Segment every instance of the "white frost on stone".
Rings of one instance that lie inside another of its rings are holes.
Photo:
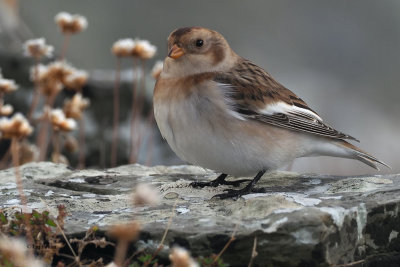
[[[285,217],[283,218],[278,220],[271,224],[268,228],[264,229],[264,232],[269,233],[276,232],[279,226],[280,226],[289,220],[287,219],[289,218]]]

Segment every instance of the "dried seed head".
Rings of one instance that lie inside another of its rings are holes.
[[[140,232],[140,226],[138,222],[134,221],[126,224],[119,224],[112,226],[108,232],[110,236],[116,239],[123,240],[129,242],[135,240],[138,236]]]
[[[133,192],[133,204],[134,206],[155,205],[159,204],[160,200],[160,196],[159,191],[154,188],[148,184],[142,183],[137,185]]]
[[[78,33],[86,29],[88,24],[87,19],[83,16],[76,14],[73,15],[69,13],[65,12],[59,12],[55,17],[55,21],[56,23],[64,34],[73,34]]]
[[[115,42],[113,45],[111,50],[114,55],[118,57],[125,57],[132,56],[133,50],[135,46],[135,42],[134,40],[130,38],[125,38],[127,39],[121,39]]]
[[[81,94],[77,92],[72,98],[72,99],[65,101],[64,105],[64,109],[63,109],[67,118],[72,118],[77,120],[81,119],[83,110],[87,108],[88,107],[90,103],[89,99],[85,98],[83,98]]]
[[[40,64],[37,69],[38,73],[37,74],[38,80],[40,87],[42,93],[47,96],[59,94],[58,93],[62,90],[67,76],[74,72],[76,70],[72,66],[67,63],[63,61],[56,61],[46,66]],[[31,79],[35,81],[35,68],[31,68]]]
[[[148,40],[144,40],[136,39],[135,41],[135,45],[133,50],[132,55],[141,59],[146,60],[152,58],[155,54],[157,50],[156,46],[152,45]]]
[[[2,105],[0,109],[0,116],[8,116],[12,114],[13,110],[13,106],[9,104],[5,104],[7,105]]]
[[[64,112],[60,109],[55,109],[50,112],[50,122],[52,123],[54,130],[59,131],[71,131],[75,129],[76,127],[76,122],[75,120],[70,118],[66,118]]]
[[[87,82],[88,78],[88,74],[86,71],[80,70],[76,70],[74,69],[71,74],[66,75],[65,79],[64,80],[64,84],[66,88],[71,89],[78,91],[82,89]]]
[[[2,138],[10,139],[13,138],[23,138],[28,136],[32,133],[33,129],[25,117],[20,113],[16,113],[15,115],[10,118],[5,118],[7,117],[0,118],[0,131],[2,134]]]
[[[18,87],[15,82],[14,80],[9,79],[5,79],[1,77],[0,78],[0,92],[3,93],[9,93],[13,92],[18,89]]]
[[[152,73],[153,78],[157,80],[161,73],[163,69],[163,61],[158,60],[155,64],[152,70],[152,71],[151,75]]]
[[[37,59],[39,59],[43,57],[50,57],[53,55],[54,47],[49,45],[46,45],[45,40],[44,38],[37,38],[39,39],[34,39],[28,40],[24,43],[23,47],[24,55],[30,57]]]
[[[194,260],[186,249],[179,247],[174,247],[171,252],[169,256],[170,261],[171,259],[172,265],[170,266],[175,267],[199,267],[199,264],[196,262]]]

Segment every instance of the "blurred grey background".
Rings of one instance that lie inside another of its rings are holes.
[[[329,1],[315,0],[291,1],[287,0],[271,1],[213,0],[191,1],[178,0],[116,1],[105,0],[87,1],[36,0],[32,1],[20,1],[20,15],[35,37],[44,37],[60,51],[62,37],[54,22],[54,16],[61,11],[85,15],[89,23],[88,30],[72,37],[67,57],[75,66],[91,71],[101,69],[114,69],[115,59],[110,52],[111,45],[118,39],[128,37],[138,37],[147,39],[158,47],[157,59],[162,59],[166,53],[166,38],[171,31],[181,26],[204,26],[218,31],[224,35],[234,50],[240,55],[253,61],[267,70],[279,81],[306,101],[330,126],[361,139],[360,147],[392,166],[393,170],[383,169],[381,173],[400,172],[399,142],[400,124],[400,52],[400,0],[377,1],[373,0],[343,0]],[[318,172],[328,174],[357,174],[376,173],[373,169],[356,161],[333,158],[309,158],[296,160],[291,170],[302,172]],[[175,158],[172,162],[180,163]]]

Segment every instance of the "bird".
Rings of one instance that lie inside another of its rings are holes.
[[[179,158],[188,163],[210,169],[221,174],[213,181],[191,183],[196,187],[227,185],[237,186],[244,182],[249,181],[241,190],[228,189],[225,193],[214,196],[222,199],[239,197],[257,191],[256,184],[265,173],[281,168],[299,157],[322,156],[331,156],[358,160],[378,170],[378,164],[391,168],[386,164],[349,142],[358,140],[350,135],[340,132],[324,122],[322,118],[299,97],[274,79],[267,71],[235,53],[223,36],[216,31],[201,27],[183,27],[175,30],[168,36],[168,54],[164,60],[163,69],[155,85],[153,96],[154,117],[162,136]],[[228,174],[235,177],[254,176],[252,180],[226,181]]]

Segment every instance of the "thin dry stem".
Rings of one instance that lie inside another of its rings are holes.
[[[149,265],[154,259],[162,249],[164,246],[164,242],[166,238],[168,232],[171,226],[173,218],[175,214],[175,210],[177,203],[177,199],[174,203],[168,223],[162,238],[159,245],[157,249],[153,254],[151,259],[147,262],[144,263],[144,265],[145,267]]]
[[[35,110],[39,102],[40,98],[40,94],[39,77],[39,70],[38,72],[39,64],[39,60],[37,59],[35,59],[34,74],[34,90],[32,102],[29,110],[27,118],[30,123],[32,122],[32,117]]]
[[[63,44],[62,52],[60,58],[60,60],[64,60],[66,55],[67,51],[69,45],[70,37],[71,34],[67,33],[64,33]]]
[[[232,233],[231,237],[224,247],[220,252],[214,259],[211,265],[215,264],[218,260],[223,254],[230,245],[236,238],[235,239],[235,234],[236,234],[239,223],[237,223],[235,227],[233,232]]]
[[[59,163],[60,161],[60,132],[56,130],[55,130],[53,135],[53,139],[54,155],[54,159],[56,163]]]
[[[61,233],[70,250],[74,257],[74,259],[78,265],[79,266],[81,266],[80,260],[79,258],[73,249],[70,243],[65,234],[65,233],[59,224],[57,220],[53,220],[55,224],[56,224],[58,229]],[[46,206],[47,210],[50,210],[50,208],[47,203],[44,199],[40,198],[41,202]]]
[[[83,118],[79,120],[79,152],[78,169],[84,169],[85,167],[85,125],[84,120]]]
[[[27,200],[25,195],[23,191],[23,185],[19,167],[19,141],[18,139],[14,137],[11,141],[12,159],[14,167],[16,182],[22,206],[23,207],[22,212],[24,214],[24,222],[26,230],[26,234],[27,240],[30,245],[29,247],[29,251],[33,256],[33,249],[34,241],[32,235],[29,219],[26,215],[27,211]]]
[[[256,237],[255,235],[254,240],[251,256],[248,266],[249,267],[251,267],[253,264],[255,257],[259,256],[258,255],[258,252],[256,251],[257,243],[257,235]]]
[[[140,80],[140,88],[139,93],[137,99],[137,107],[135,113],[135,121],[140,121],[141,114],[142,114],[144,102],[145,100],[145,74],[146,62],[145,60],[141,60],[141,72],[142,74]],[[136,158],[139,154],[142,137],[142,131],[139,129],[135,147],[134,146]]]
[[[111,167],[115,167],[117,163],[118,144],[119,116],[119,94],[120,80],[121,58],[117,56],[116,70],[114,88],[113,119],[113,135],[112,139],[111,160]]]
[[[130,134],[130,139],[129,150],[130,148],[129,157],[129,163],[134,163],[138,160],[137,159],[135,152],[134,143],[133,137],[134,139],[134,134],[136,119],[137,98],[137,91],[139,83],[138,82],[138,77],[136,67],[137,63],[137,59],[133,57],[133,66],[132,68],[133,72],[132,93],[132,100],[131,113]]]
[[[39,161],[43,161],[46,159],[48,144],[48,136],[49,132],[50,120],[48,116],[50,114],[44,114],[46,115],[42,120],[41,126],[36,142],[40,152]],[[55,100],[57,95],[55,94],[54,94],[46,98],[46,104],[44,108],[45,111],[46,109],[51,110],[54,105]]]

